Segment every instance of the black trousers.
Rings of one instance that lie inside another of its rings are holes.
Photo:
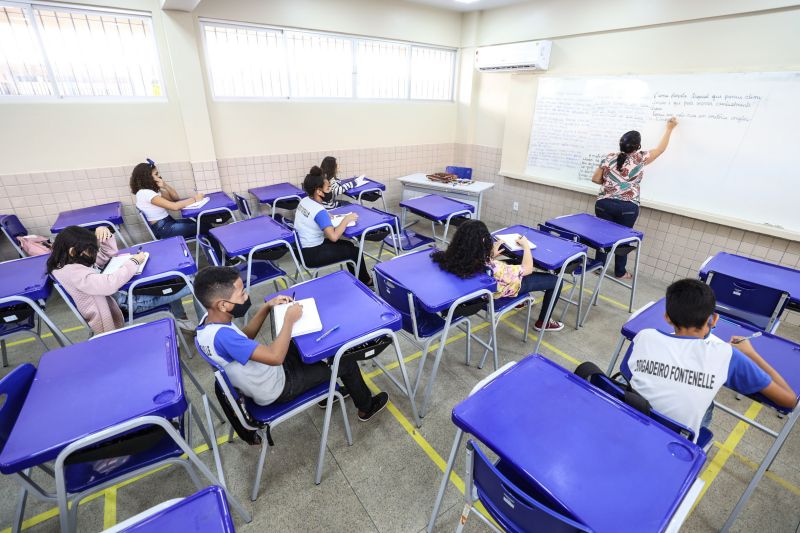
[[[329,383],[331,375],[331,368],[323,362],[312,364],[303,363],[295,346],[292,342],[282,366],[285,374],[285,385],[281,394],[275,402],[288,402],[305,392],[323,383]],[[341,360],[339,368],[339,377],[344,385],[348,389],[352,399],[357,408],[362,411],[368,411],[372,403],[372,395],[361,375],[359,367],[355,360],[346,357]]]
[[[595,213],[598,218],[607,220],[632,228],[637,220],[639,213],[639,205],[633,202],[614,199],[602,199],[596,201],[595,208]],[[614,276],[621,277],[626,273],[627,255],[616,255],[615,260]],[[605,261],[606,255],[598,252],[596,258]]]
[[[321,267],[345,260],[350,260],[357,262],[359,250],[353,243],[346,240],[340,240],[333,242],[326,239],[321,245],[315,247],[303,248],[302,253],[307,265],[311,267]],[[371,278],[367,270],[364,259],[362,259],[358,275],[358,279],[367,285],[371,284]],[[348,270],[355,275],[352,266],[348,265]]]

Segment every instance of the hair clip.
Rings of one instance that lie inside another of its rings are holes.
[[[146,161],[150,166],[151,167],[156,167],[156,166],[155,162],[151,159],[147,158]]]

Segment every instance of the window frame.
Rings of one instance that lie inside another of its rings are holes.
[[[108,7],[98,7],[43,1],[0,0],[0,6],[8,6],[22,9],[29,20],[33,29],[34,37],[41,51],[52,94],[46,95],[10,95],[0,94],[0,103],[35,103],[68,102],[114,103],[125,102],[150,103],[162,103],[168,101],[166,78],[163,65],[161,60],[155,28],[153,13],[149,12]],[[59,11],[83,14],[118,15],[140,19],[148,26],[152,47],[153,59],[157,68],[161,90],[161,94],[157,96],[107,95],[86,95],[88,96],[62,94],[59,90],[53,66],[46,50],[39,22],[35,13],[37,7],[48,8]]]
[[[202,62],[205,73],[211,100],[215,102],[274,102],[295,101],[299,102],[396,103],[400,102],[429,103],[447,103],[454,104],[456,100],[457,77],[459,60],[461,51],[457,48],[407,41],[388,39],[370,36],[323,31],[294,27],[233,21],[203,17],[198,17],[199,32],[201,36],[203,52]],[[291,66],[288,62],[288,56],[284,53],[284,60],[287,64],[288,95],[278,97],[256,96],[218,96],[214,94],[211,67],[208,61],[208,46],[205,34],[205,25],[263,29],[280,32],[284,39],[284,51],[286,50],[285,39],[285,31],[298,32],[329,37],[348,39],[352,42],[351,47],[353,55],[352,86],[352,97],[334,97],[314,96],[310,97],[292,96],[291,77],[289,73]],[[383,42],[389,44],[399,44],[408,47],[407,61],[408,77],[405,98],[366,98],[358,96],[357,49],[359,41]],[[441,50],[454,53],[450,73],[451,79],[449,96],[445,99],[437,99],[411,98],[411,60],[412,51],[414,47]]]

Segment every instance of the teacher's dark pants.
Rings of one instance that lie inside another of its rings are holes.
[[[637,220],[639,213],[639,205],[633,202],[614,199],[601,199],[596,201],[595,208],[595,213],[598,218],[607,220],[632,228]],[[627,255],[616,255],[615,260],[614,276],[621,277],[626,273]],[[598,252],[596,258],[605,262],[606,254]]]

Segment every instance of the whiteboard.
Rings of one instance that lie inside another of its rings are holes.
[[[641,189],[642,205],[686,214],[705,213],[724,221],[743,221],[800,234],[800,72],[752,73],[562,78],[545,76],[539,80],[525,174],[543,178],[582,190],[595,185],[589,180],[601,157],[617,150],[619,137],[628,130],[639,130],[642,135],[642,149],[650,149],[658,145],[668,118],[675,115],[679,121],[666,152],[657,160],[646,167]]]

